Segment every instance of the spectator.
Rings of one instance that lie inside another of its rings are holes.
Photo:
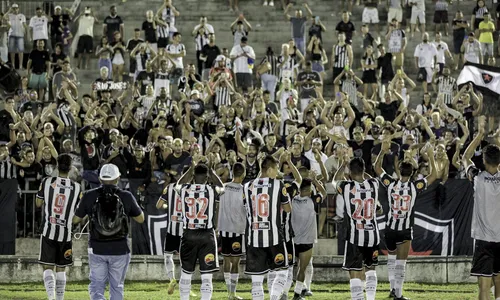
[[[212,25],[207,23],[208,21],[206,16],[201,16],[200,19],[200,23],[194,27],[192,34],[194,36],[196,36],[196,33],[200,31],[198,30],[201,28],[205,28],[205,33],[208,34],[212,33],[213,34],[215,33]]]
[[[427,92],[427,87],[428,83],[432,83],[434,65],[436,61],[436,57],[438,54],[436,47],[431,43],[429,43],[429,37],[428,33],[424,33],[423,36],[422,43],[416,46],[414,53],[415,61],[415,65],[418,70],[419,68],[418,79],[421,83],[425,94]]]
[[[279,73],[278,64],[278,59],[274,53],[271,47],[268,47],[267,50],[266,55],[261,62],[261,66],[258,69],[256,73],[257,77],[261,76],[261,85],[264,91],[269,91],[270,101],[275,102],[276,88],[278,80],[278,71]]]
[[[440,25],[443,25],[445,34],[447,37],[449,34],[449,29],[448,10],[449,0],[437,0],[435,4],[434,22],[435,26],[435,32],[437,32],[442,31],[442,30]]]
[[[209,38],[209,43],[203,46],[200,56],[200,59],[203,61],[202,78],[203,81],[208,81],[209,79],[209,74],[211,69],[214,65],[214,63],[217,58],[221,53],[221,51],[217,45],[215,43],[215,35],[210,33]]]
[[[470,26],[467,20],[465,20],[462,11],[457,11],[455,17],[452,22],[453,35],[454,55],[454,59],[456,63],[454,70],[457,70],[459,66],[461,61],[463,61],[463,52],[461,49],[462,45],[467,38],[466,33]]]
[[[377,95],[377,86],[376,69],[378,68],[377,61],[374,54],[373,47],[369,45],[365,50],[364,55],[361,60],[361,65],[363,69],[363,74],[361,80],[363,81],[364,97],[372,99]],[[372,95],[368,97],[368,88],[371,87]]]
[[[314,69],[314,62],[310,61],[306,62],[304,70],[298,74],[297,79],[296,85],[299,87],[300,111],[304,112],[306,108],[309,104],[311,100],[317,98],[318,96],[316,92],[317,89],[322,87],[322,80],[319,72]]]
[[[114,82],[123,82],[123,71],[125,62],[124,59],[126,50],[125,45],[120,32],[116,31],[114,34],[114,37],[110,45],[113,51],[112,58],[112,77]]]
[[[75,84],[77,82],[77,78],[74,72],[72,72],[69,61],[65,60],[61,62],[62,67],[60,71],[54,73],[52,83],[52,91],[53,91],[52,95],[54,99],[56,99],[57,93],[62,87],[62,82],[64,81],[68,82],[69,80],[74,88],[74,95],[77,96],[78,92],[77,88]]]
[[[115,32],[119,32],[123,37],[124,31],[124,23],[121,17],[117,15],[117,10],[115,5],[110,6],[110,15],[107,16],[103,21],[103,36],[107,37],[108,41],[114,41],[114,38]]]
[[[355,33],[355,28],[354,24],[350,21],[350,14],[346,11],[345,10],[342,14],[342,19],[337,25],[335,31],[336,29],[338,36],[341,32],[345,34],[345,42],[350,45],[352,42],[352,38]]]
[[[133,81],[135,79],[137,66],[137,60],[135,55],[132,55],[133,50],[140,45],[144,43],[144,41],[140,37],[141,32],[139,28],[135,28],[134,30],[134,34],[133,38],[132,38],[127,41],[126,50],[130,54],[129,63],[129,75]]]
[[[388,17],[387,21],[388,23],[392,23],[395,18],[398,23],[402,23],[403,19],[403,11],[402,4],[403,2],[399,0],[389,0],[391,1],[387,1],[388,7]]]
[[[320,74],[322,79],[326,75],[324,65],[328,64],[328,58],[325,50],[322,45],[322,41],[318,37],[314,36],[309,43],[307,50],[310,55],[312,63],[312,70]]]
[[[467,38],[463,42],[461,48],[462,53],[463,51],[463,64],[467,61],[474,63],[483,64],[483,52],[481,43],[475,38],[475,34],[472,32],[470,32]]]
[[[63,14],[61,6],[57,5],[54,9],[54,14],[49,18],[50,28],[51,47],[54,49],[57,43],[63,43],[63,39],[64,27],[63,22],[69,23],[72,19],[72,15],[71,10],[67,9],[63,10],[67,13]]]
[[[195,31],[193,31],[193,36],[195,36],[195,43],[196,57],[197,63],[198,73],[200,76],[203,69],[203,60],[200,58],[203,47],[209,43],[209,33],[207,26],[198,25],[195,27]],[[204,19],[203,16],[202,19]]]
[[[309,29],[309,40],[311,40],[313,36],[315,36],[321,40],[322,40],[322,33],[325,32],[326,32],[326,28],[322,22],[321,21],[319,16],[315,16],[312,20],[312,24],[310,28]]]
[[[0,12],[0,63],[7,63],[8,61],[8,33],[11,27],[10,25],[10,21],[6,20],[3,13]]]
[[[236,20],[231,24],[231,30],[233,34],[234,38],[234,45],[238,45],[240,43],[241,39],[243,36],[247,37],[249,33],[252,29],[252,27],[248,21],[246,19],[243,14],[240,14]]]
[[[75,23],[78,19],[78,31],[77,36],[79,36],[77,48],[78,60],[77,68],[82,68],[82,60],[85,55],[85,64],[84,69],[88,69],[88,64],[90,56],[93,52],[93,37],[94,39],[93,28],[94,24],[98,24],[99,22],[94,15],[89,6],[84,9],[84,15],[80,14],[75,20]]]
[[[9,43],[8,41],[11,64],[15,67],[15,55],[19,53],[19,69],[22,70],[23,68],[23,60],[25,36],[30,40],[30,34],[26,23],[26,19],[25,15],[19,12],[19,5],[14,3],[4,15],[7,16],[11,26],[9,34]]]
[[[158,16],[155,17],[157,27],[158,47],[158,49],[165,49],[170,42],[170,27],[168,23],[164,22],[162,18]]]
[[[448,56],[453,64],[455,62],[446,42],[442,41],[442,34],[438,31],[435,36],[435,40],[432,44],[434,45],[437,50],[436,60],[437,66],[438,64],[437,74],[441,75],[445,66],[446,62],[446,56]]]
[[[364,7],[365,5],[362,15],[362,23],[366,25],[371,24],[375,24],[376,29],[377,33],[377,36],[380,36],[379,17],[378,7],[379,0],[364,0]]]
[[[395,68],[398,69],[402,68],[404,64],[404,55],[407,43],[406,35],[404,30],[400,29],[399,23],[396,18],[391,20],[393,21],[389,24],[389,28],[385,38],[388,42],[388,52],[392,54],[395,58]]]
[[[333,68],[333,76],[334,80],[346,69],[351,69],[353,62],[353,53],[352,46],[346,42],[346,33],[339,33],[337,39],[338,37],[338,43],[333,46],[331,60],[331,64]],[[338,92],[337,86],[336,88],[335,92]]]
[[[47,87],[47,81],[49,77],[50,71],[50,57],[48,51],[44,50],[45,46],[45,40],[37,40],[37,48],[33,50],[30,54],[27,66],[28,71],[29,85],[30,88],[37,90],[39,96],[39,100],[42,101],[45,99],[45,90]]]
[[[484,15],[488,13],[489,13],[489,9],[486,7],[485,2],[484,0],[478,0],[477,3],[472,12],[472,16],[471,20],[472,30],[476,30],[479,28],[479,24],[484,20]]]
[[[411,18],[410,22],[411,26],[411,34],[412,38],[414,37],[414,33],[417,27],[417,19],[419,22],[421,27],[421,31],[423,35],[425,32],[425,26],[426,22],[425,15],[425,0],[409,0],[409,3],[412,8],[411,14]]]
[[[100,57],[99,58],[98,63],[99,70],[103,67],[104,67],[108,68],[109,72],[108,78],[111,79],[112,71],[112,67],[111,56],[114,52],[114,48],[110,45],[108,40],[106,36],[102,36],[101,39],[100,45],[96,47],[96,56]]]
[[[158,52],[157,41],[157,28],[156,19],[152,10],[148,10],[146,13],[146,19],[142,24],[142,31],[144,31],[145,41],[150,44],[151,48],[156,52]]]
[[[38,40],[44,40],[45,46],[48,46],[48,25],[49,21],[42,9],[43,8],[37,7],[36,10],[36,15],[31,18],[29,25],[30,31],[30,35],[32,38],[34,43],[33,44],[35,48]]]
[[[162,20],[169,25],[169,28],[170,38],[173,38],[173,34],[177,32],[176,23],[176,17],[180,16],[180,12],[176,10],[172,3],[172,0],[165,0],[163,5],[161,6],[157,12],[157,16],[161,17]]]
[[[308,20],[312,18],[312,13],[307,3],[304,3],[304,7],[307,11],[308,17],[303,17],[302,10],[298,9],[295,12],[295,17],[291,17],[288,13],[289,9],[294,5],[290,3],[287,6],[285,10],[285,15],[287,20],[291,22],[292,33],[292,37],[297,47],[301,53],[305,53],[306,49],[306,24]]]
[[[488,54],[488,57],[494,57],[494,41],[493,34],[495,31],[495,24],[491,21],[489,13],[483,14],[484,20],[480,22],[478,26],[479,36],[479,42],[481,43],[481,47],[483,52],[482,55],[484,59]]]
[[[181,43],[182,37],[180,33],[176,32],[173,36],[173,43],[167,46],[167,52],[174,62],[175,66],[171,74],[170,82],[171,86],[179,84],[179,80],[183,73],[184,66],[183,63],[183,59],[186,55],[185,46]],[[174,90],[171,88],[172,92]]]
[[[236,85],[240,93],[241,92],[251,92],[253,88],[252,77],[252,73],[253,63],[255,60],[255,54],[253,48],[247,44],[247,37],[242,37],[240,44],[241,45],[233,46],[230,55],[234,62],[234,71],[236,78]]]

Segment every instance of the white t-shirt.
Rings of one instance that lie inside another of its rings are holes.
[[[166,48],[166,52],[170,54],[179,54],[185,51],[185,46],[182,44],[169,44]],[[181,57],[175,57],[177,58],[172,58],[175,64],[175,67],[183,69],[183,58]]]
[[[35,16],[30,19],[29,27],[32,28],[33,32],[33,40],[38,40],[42,39],[47,40],[48,38],[48,20],[46,16],[40,16],[42,17]]]
[[[418,57],[419,58],[418,63],[418,67],[421,68],[432,68],[434,63],[434,56],[438,56],[438,52],[436,48],[433,44],[428,42],[429,43],[421,43],[415,48],[414,57]]]
[[[304,153],[304,156],[309,159],[310,163],[310,169],[316,173],[317,175],[321,174],[321,168],[319,162],[317,161],[316,160],[312,151],[312,149]],[[325,163],[328,158],[328,156],[322,152],[321,153],[320,158],[323,163]]]
[[[241,56],[241,57],[234,59],[233,65],[233,69],[234,73],[252,73],[252,69],[249,68],[248,62],[248,58],[244,56]],[[243,47],[241,45],[237,45],[232,47],[232,49],[230,53],[230,58],[234,58],[246,52],[249,57],[255,60],[255,54],[253,48],[247,45]]]
[[[92,16],[87,16],[83,15],[85,16],[81,16],[79,20],[78,33],[79,36],[86,35],[93,37],[93,27],[95,22],[95,18]]]
[[[466,42],[464,48],[464,56],[465,60],[471,62],[475,63],[479,63],[480,61],[480,54],[482,50],[481,48],[482,48],[481,44],[476,40],[475,39],[473,43]]]
[[[425,11],[425,0],[412,0],[408,1],[417,4],[412,7],[415,10],[421,11]]]
[[[441,63],[444,64],[446,59],[445,56],[445,51],[449,49],[447,43],[446,43],[442,41],[438,42],[434,41],[432,44],[436,47],[437,51],[437,63]]]
[[[25,33],[24,26],[22,26],[26,23],[26,19],[25,15],[21,14],[9,14],[9,19],[11,26],[10,30],[9,31],[9,36],[22,37],[24,37]]]

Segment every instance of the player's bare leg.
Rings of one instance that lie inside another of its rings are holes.
[[[406,263],[411,245],[411,241],[406,241],[401,244],[397,246],[396,255],[397,255],[396,259],[395,274],[395,299],[404,300],[409,299],[402,295],[405,273]]]
[[[481,300],[490,300],[490,289],[493,281],[491,277],[481,276],[478,277],[479,290],[479,294],[478,299]],[[495,289],[495,294],[497,294],[497,289]],[[494,296],[498,299],[497,295]],[[497,281],[498,283],[498,278]]]
[[[311,249],[307,251],[299,254],[298,263],[298,270],[297,272],[296,283],[294,291],[294,296],[293,300],[296,300],[303,299],[301,295],[303,290],[304,290],[305,284],[304,285],[306,275],[306,271],[312,259],[313,249]]]
[[[493,276],[492,284],[494,285],[493,288],[494,296],[496,300],[499,300],[500,298],[500,275],[495,275],[497,276]]]
[[[167,275],[167,277],[170,281],[168,287],[168,293],[169,295],[173,294],[174,291],[177,285],[177,282],[175,278],[175,267],[173,259],[173,254],[171,253],[164,253],[164,264]]]
[[[365,299],[363,290],[364,290],[362,279],[363,275],[364,275],[364,271],[349,271],[350,277],[350,285],[351,299],[354,300],[363,300]]]

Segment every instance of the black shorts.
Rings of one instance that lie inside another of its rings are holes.
[[[445,24],[448,23],[448,11],[435,11],[434,16],[433,22],[436,24],[441,24],[441,23]]]
[[[295,256],[298,257],[299,255],[300,254],[309,251],[311,249],[313,249],[313,245],[315,244],[295,244]]]
[[[333,70],[333,80],[334,82],[336,78],[343,72],[344,68],[338,68],[334,67]],[[342,82],[341,80],[339,84],[343,83]]]
[[[38,260],[40,264],[49,265],[60,267],[70,266],[73,264],[72,249],[72,242],[62,242],[54,241],[42,236],[40,242],[41,243],[40,248],[39,258]]]
[[[244,252],[244,237],[245,236],[241,235],[237,237],[221,237],[221,247],[222,245],[221,254],[224,256],[242,256]]]
[[[350,271],[359,271],[363,270],[363,266],[370,267],[378,265],[378,259],[379,249],[378,245],[371,247],[363,247],[359,246],[346,242],[344,257],[343,269]]]
[[[392,230],[389,229],[385,231],[385,240],[388,252],[389,251],[394,251],[397,249],[397,245],[399,245],[405,242],[406,241],[411,241],[413,236],[412,233],[412,229],[409,229],[400,231]]]
[[[483,240],[475,240],[475,247],[474,252],[471,272],[470,276],[477,276],[490,277],[495,276],[500,274],[500,243],[481,241]]]
[[[292,240],[289,241],[285,243],[286,247],[288,263],[289,266],[293,266],[295,264],[296,260],[296,256],[295,245],[292,238]]]
[[[179,252],[181,241],[181,236],[176,236],[169,233],[167,233],[165,239],[164,249],[164,253],[179,253],[180,251]]]
[[[253,84],[252,83],[252,74],[248,73],[236,73],[236,80],[237,86],[243,89],[245,89],[252,88]]]
[[[366,70],[368,71],[363,71],[362,76],[362,80],[364,84],[375,84],[377,83],[376,72],[375,70]]]
[[[169,42],[169,38],[167,37],[163,37],[165,38],[158,38],[157,46],[159,50],[161,48],[166,48]]]
[[[93,39],[92,37],[87,35],[82,35],[84,36],[80,36],[78,41],[77,48],[77,53],[79,54],[83,54],[84,52],[88,53],[92,53],[93,51]]]
[[[203,230],[188,230],[190,229],[184,231],[181,240],[180,254],[181,268],[185,273],[192,274],[195,270],[196,262],[199,261],[200,269],[200,273],[212,273],[219,270],[219,266],[217,246],[214,230],[213,229]]]
[[[252,275],[261,275],[266,273],[271,270],[288,269],[288,259],[286,251],[285,242],[274,246],[262,248],[257,248],[252,246],[248,246],[246,256],[246,263],[245,274]]]

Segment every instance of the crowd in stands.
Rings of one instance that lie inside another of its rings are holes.
[[[427,7],[424,0],[388,0],[340,1],[343,7],[342,20],[333,28],[327,28],[311,7],[267,1],[262,4],[282,9],[293,34],[279,49],[268,48],[264,57],[257,57],[264,50],[252,48],[252,16],[239,15],[230,26],[234,37],[234,44],[224,48],[217,44],[217,31],[203,15],[189,37],[180,35],[182,12],[176,9],[172,0],[166,0],[156,11],[147,11],[145,20],[130,39],[124,40],[124,22],[113,5],[108,16],[96,16],[90,8],[82,8],[82,14],[77,16],[58,6],[48,16],[40,7],[28,22],[16,3],[0,16],[0,59],[23,75],[20,85],[14,95],[2,95],[0,117],[0,179],[17,178],[23,189],[25,179],[31,179],[35,188],[43,177],[55,175],[58,153],[68,153],[73,157],[74,169],[70,177],[92,187],[99,185],[98,170],[103,164],[112,163],[119,167],[123,179],[141,181],[134,188],[136,195],[147,195],[148,190],[176,181],[193,159],[214,168],[223,182],[231,181],[233,164],[240,161],[246,165],[246,182],[256,178],[260,172],[259,161],[266,153],[280,159],[281,175],[285,180],[294,179],[289,164],[294,164],[303,177],[318,177],[326,186],[329,197],[318,206],[320,236],[326,235],[327,221],[335,217],[333,177],[345,157],[363,157],[370,175],[383,140],[392,139],[390,151],[384,156],[383,169],[389,174],[394,173],[398,162],[405,157],[413,157],[418,165],[417,177],[428,175],[426,152],[421,150],[426,144],[434,147],[441,185],[449,178],[460,178],[465,175],[459,159],[476,132],[474,120],[481,115],[488,116],[489,139],[497,140],[498,99],[487,98],[468,85],[458,88],[456,82],[457,71],[467,61],[495,66],[500,42],[495,45],[500,16],[500,5],[485,0],[461,2],[462,11],[448,17],[449,0],[435,0],[435,7]],[[90,64],[98,64],[100,70],[89,94],[82,94],[78,76],[80,69],[88,69]],[[353,4],[364,6],[362,20],[353,21],[351,11]],[[482,166],[481,149],[487,144],[486,140],[474,153],[475,166]],[[434,27],[425,26],[425,14],[434,11]],[[407,49],[408,38],[422,40],[415,49]],[[187,53],[184,43],[196,42],[196,52]],[[325,49],[322,45],[324,39],[334,39],[333,49]],[[29,57],[23,57],[24,45],[34,44]],[[388,20],[378,20],[381,9],[388,10]],[[407,73],[409,62],[414,65],[419,75]],[[232,10],[238,11],[238,0],[230,1]],[[364,55],[356,57],[354,48],[363,48]],[[353,42],[356,35],[362,35],[362,44]],[[72,53],[71,44],[77,38],[76,53]],[[99,43],[94,46],[94,37],[99,37]]]

